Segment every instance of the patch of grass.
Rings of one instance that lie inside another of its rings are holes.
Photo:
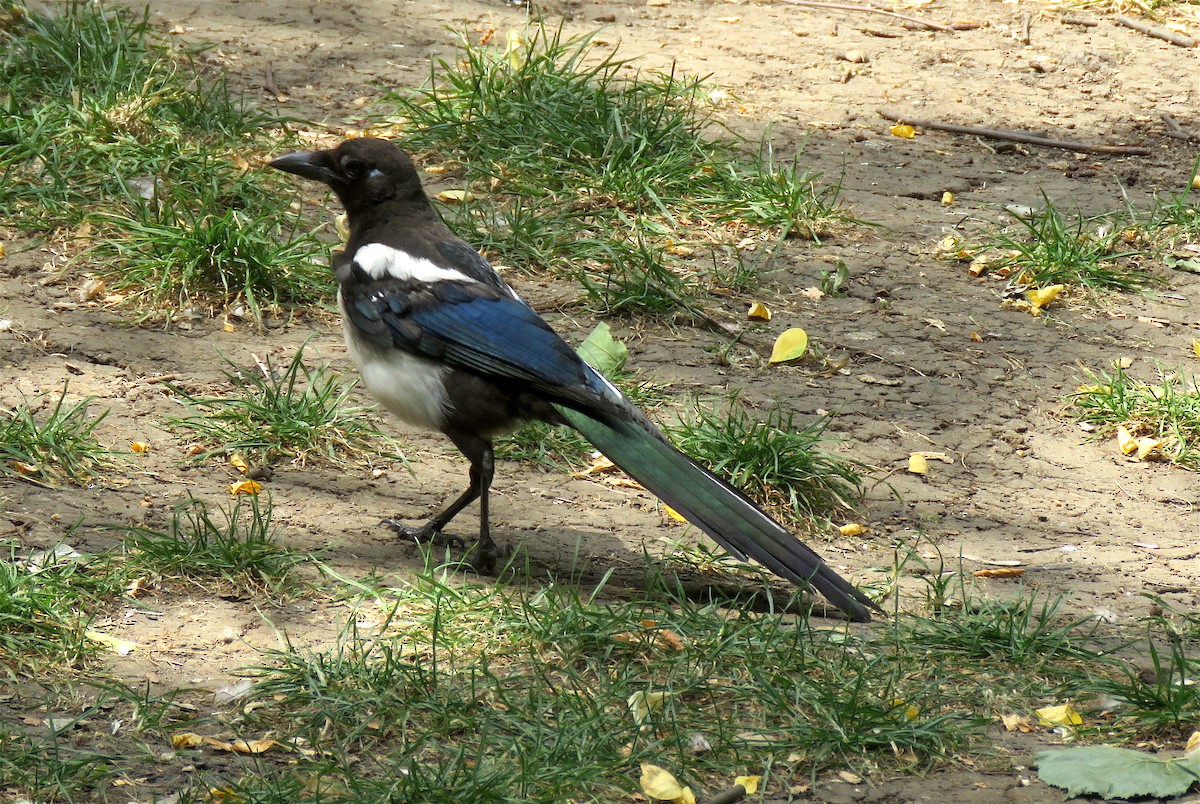
[[[282,124],[231,95],[224,72],[203,63],[203,49],[166,40],[153,32],[147,10],[142,13],[76,0],[48,10],[19,5],[10,25],[0,32],[0,152],[0,206],[13,226],[41,235],[71,237],[71,250],[114,290],[137,303],[140,318],[169,321],[181,312],[195,314],[242,307],[245,316],[258,319],[266,308],[327,302],[333,297],[324,264],[326,250],[311,236],[280,225],[292,196],[284,179],[251,168],[257,152],[276,150],[291,137]]]
[[[863,495],[863,464],[820,450],[829,418],[818,419],[798,428],[791,413],[778,406],[763,417],[745,407],[735,395],[722,404],[704,405],[697,402],[688,415],[666,429],[676,446],[740,488],[758,502],[776,511],[793,523],[804,524],[853,508]]]
[[[380,591],[329,649],[272,651],[257,672],[251,727],[277,729],[284,739],[302,739],[317,752],[319,771],[335,789],[386,791],[395,799],[429,801],[613,801],[635,792],[639,762],[663,764],[696,790],[723,790],[733,775],[765,772],[769,791],[777,792],[830,766],[862,767],[898,756],[924,764],[939,760],[970,741],[976,725],[938,691],[942,668],[880,654],[853,635],[808,627],[802,619],[722,609],[661,592],[631,603],[605,603],[598,588],[588,596],[567,588],[525,589],[508,586],[463,585],[426,572],[408,586]],[[657,703],[639,710],[636,701],[649,695]],[[705,752],[689,750],[699,740],[710,746]]]
[[[1034,675],[1042,665],[1065,658],[1094,659],[1097,653],[1085,644],[1095,625],[1092,617],[1065,619],[1060,611],[1063,597],[1038,599],[1036,590],[1023,593],[1010,600],[976,600],[956,611],[944,608],[937,615],[910,619],[904,631],[906,642],[915,649],[931,649],[943,654],[956,653],[969,660],[993,660],[1020,666]]]
[[[107,410],[92,418],[88,413],[91,397],[68,405],[66,385],[45,415],[37,412],[50,401],[47,397],[36,403],[25,402],[7,411],[0,411],[0,476],[14,477],[50,487],[62,479],[84,484],[99,471],[111,465],[111,454],[95,438],[94,431],[107,414]]]
[[[252,595],[267,593],[277,599],[299,587],[292,570],[311,558],[307,554],[284,548],[276,543],[270,499],[254,495],[238,495],[230,507],[221,510],[215,519],[205,502],[191,498],[176,506],[167,532],[143,527],[125,529],[123,544],[130,552],[127,562],[131,573],[147,573],[173,581],[190,583],[211,589],[214,582],[237,593]]]
[[[1081,387],[1071,397],[1070,413],[1081,420],[1100,426],[1105,434],[1124,426],[1133,438],[1150,437],[1159,443],[1152,452],[1193,471],[1200,470],[1200,397],[1194,377],[1181,371],[1167,372],[1160,370],[1158,384],[1150,384],[1132,378],[1121,365],[1116,364],[1111,372],[1089,373],[1089,384]]]
[[[242,135],[259,130],[267,117],[231,97],[225,77],[200,65],[201,50],[166,43],[152,32],[147,9],[140,15],[101,4],[75,1],[46,11],[19,4],[19,16],[0,36],[0,100],[7,114],[0,115],[0,202],[15,225],[34,230],[79,224],[85,210],[103,198],[123,195],[125,181],[160,174],[164,151],[180,151],[178,142],[191,140],[220,143],[232,150]]]
[[[86,636],[87,629],[100,607],[121,590],[124,577],[118,567],[106,559],[78,555],[64,546],[62,556],[55,550],[31,555],[15,546],[5,548],[6,557],[0,558],[0,665],[18,667],[72,669],[98,653],[102,646]]]
[[[330,462],[374,456],[403,460],[395,442],[379,430],[372,409],[352,401],[354,382],[341,380],[326,366],[310,367],[303,361],[305,342],[281,372],[268,359],[255,367],[243,369],[231,363],[225,374],[235,392],[229,396],[199,397],[177,390],[184,402],[195,414],[170,420],[172,425],[195,432],[208,449],[196,458],[239,454],[259,465],[268,465],[287,458],[301,465],[314,461]]]
[[[123,727],[134,732],[175,728],[194,722],[198,719],[195,707],[177,700],[193,691],[183,687],[156,694],[150,679],[144,679],[137,688],[117,678],[98,675],[84,680],[84,684],[98,693],[93,708],[111,713],[115,706],[127,707],[120,720]]]
[[[1092,289],[1139,291],[1161,280],[1137,265],[1135,258],[1142,254],[1141,250],[1130,246],[1128,239],[1130,228],[1108,216],[1068,218],[1043,194],[1043,207],[1027,214],[1010,213],[1017,224],[1015,231],[1005,230],[992,235],[981,247],[981,252],[999,252],[989,265],[1006,273],[1010,288],[1044,287],[1055,284],[1081,285]]]
[[[752,233],[768,231],[777,239],[793,235],[814,236],[847,218],[837,207],[837,193],[793,163],[783,165],[768,157],[743,157],[734,139],[713,122],[708,90],[701,80],[670,74],[634,73],[631,63],[597,47],[591,37],[564,38],[561,31],[541,27],[501,48],[465,43],[459,59],[435,63],[428,87],[416,93],[391,96],[405,122],[406,145],[432,151],[464,169],[466,184],[480,189],[477,202],[448,211],[459,233],[486,248],[497,261],[577,277],[593,303],[607,311],[659,315],[692,314],[713,278],[691,254],[716,253]]]
[[[1189,655],[1186,644],[1182,640],[1168,638],[1165,652],[1159,647],[1158,640],[1162,635],[1161,625],[1152,622],[1143,655],[1149,658],[1149,667],[1140,667],[1134,662],[1121,662],[1119,676],[1095,681],[1090,686],[1090,691],[1117,701],[1114,713],[1116,722],[1140,734],[1171,735],[1186,739],[1200,720],[1200,687],[1195,684],[1200,669],[1200,659]]]
[[[29,798],[15,797],[13,801],[79,801],[81,793],[103,787],[110,778],[119,761],[118,757],[75,747],[66,735],[52,731],[48,738],[36,738],[26,735],[6,724],[0,724],[0,786],[8,792],[20,791]]]
[[[265,312],[331,302],[332,295],[326,262],[328,248],[311,233],[284,226],[291,195],[277,192],[255,173],[244,173],[212,154],[195,155],[208,169],[203,175],[179,176],[179,183],[163,183],[150,199],[130,198],[126,203],[88,216],[95,229],[89,255],[101,261],[103,278],[111,290],[128,296],[144,318],[171,322],[175,317],[238,310],[242,318],[261,320]]]
[[[1200,175],[1200,157],[1198,157],[1182,191],[1176,195],[1164,197],[1156,195],[1155,207],[1150,214],[1147,229],[1151,236],[1164,241],[1169,246],[1181,241],[1185,242],[1193,240],[1200,235],[1200,202],[1193,193],[1194,189],[1200,187],[1196,178]],[[1200,257],[1192,256],[1190,261],[1168,254],[1166,260],[1169,267],[1173,267],[1177,262],[1185,262],[1183,269],[1200,273]]]

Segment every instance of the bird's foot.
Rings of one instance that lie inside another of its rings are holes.
[[[466,547],[466,543],[461,537],[445,534],[441,531],[428,525],[417,527],[408,526],[394,519],[386,519],[382,522],[391,529],[400,538],[412,541],[416,543],[462,549]]]
[[[494,575],[499,557],[507,557],[507,551],[504,551],[490,539],[476,541],[469,544],[461,537],[450,535],[428,525],[416,527],[406,525],[394,519],[386,519],[382,522],[396,533],[399,538],[412,541],[418,544],[442,547],[465,551],[462,562],[481,573]]]

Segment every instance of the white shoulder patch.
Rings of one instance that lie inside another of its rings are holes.
[[[417,257],[395,248],[379,243],[370,243],[359,248],[353,256],[353,261],[364,271],[374,279],[393,278],[400,280],[414,280],[422,282],[432,282],[448,280],[474,282],[471,278],[456,270],[438,266],[428,259]]]

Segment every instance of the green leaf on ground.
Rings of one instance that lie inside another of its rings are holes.
[[[628,354],[627,346],[613,338],[608,323],[600,322],[577,349],[578,354],[590,365],[603,374],[608,374],[620,370],[625,364]]]
[[[1168,797],[1181,795],[1200,779],[1200,753],[1171,758],[1119,747],[1101,745],[1045,751],[1037,755],[1039,777],[1048,784],[1066,789],[1071,797],[1095,793],[1105,799],[1139,797],[1143,796]]]

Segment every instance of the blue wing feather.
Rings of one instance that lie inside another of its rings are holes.
[[[429,335],[433,335],[445,345],[444,360],[449,364],[498,378],[524,380],[542,388],[590,385],[587,370],[580,357],[530,308],[517,300],[502,298],[476,298],[460,303],[445,303],[410,313],[409,319]]]

